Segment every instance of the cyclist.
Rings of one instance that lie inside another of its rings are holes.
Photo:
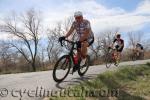
[[[81,60],[82,58],[80,65],[81,66],[83,66],[85,64],[86,60],[87,53],[87,49],[92,43],[93,45],[94,39],[94,35],[91,29],[90,22],[88,20],[84,19],[81,11],[78,11],[74,13],[74,16],[75,20],[72,24],[71,28],[70,29],[65,36],[59,38],[59,41],[61,41],[68,37],[72,34],[73,34],[74,30],[75,30],[78,35],[77,43],[78,59],[81,55]]]
[[[144,51],[144,50],[143,46],[139,43],[137,43],[136,46],[135,51],[136,49],[136,53],[138,57],[142,56],[142,55]]]
[[[125,40],[121,39],[121,34],[119,33],[117,33],[112,45],[112,49],[114,46],[116,50],[115,55],[116,53],[115,57],[116,55],[115,59],[116,59],[115,65],[118,65],[119,61],[120,61],[121,53],[124,47],[124,41]]]

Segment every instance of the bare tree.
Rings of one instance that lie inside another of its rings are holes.
[[[24,14],[19,17],[15,15],[14,14],[12,18],[7,18],[9,19],[5,20],[5,27],[6,27],[4,31],[10,33],[13,38],[15,38],[15,40],[12,40],[10,43],[10,45],[19,51],[19,53],[21,53],[28,63],[32,65],[33,71],[36,71],[36,65],[35,67],[37,53],[38,49],[39,35],[40,31],[41,19],[39,15],[39,13],[38,13],[33,9],[31,9],[29,10]]]
[[[67,18],[64,22],[60,22],[56,24],[58,25],[53,29],[51,30],[48,30],[48,43],[47,50],[49,61],[52,62],[56,61],[61,53],[62,53],[62,48],[58,42],[58,38],[61,36],[65,35],[68,31],[71,26],[72,22],[73,22],[73,18],[71,17]],[[73,36],[70,37],[73,38]]]
[[[38,58],[37,63],[39,63],[40,68],[41,67],[45,67],[45,63],[47,59],[46,54],[47,52],[45,47],[41,45],[39,46],[42,48],[39,49],[38,56],[39,60]]]
[[[0,58],[1,62],[1,66],[3,66],[3,69],[7,70],[8,68],[9,63],[11,58],[10,59],[10,54],[7,53],[9,46],[7,44],[7,46],[4,44],[3,43],[5,42],[1,43],[0,52],[0,56],[1,60]]]
[[[58,60],[54,58],[57,58],[61,50],[61,48],[58,42],[58,38],[60,37],[62,33],[61,24],[58,24],[58,25],[55,29],[51,30],[49,30],[48,35],[48,44],[47,49],[48,57],[50,62],[53,62],[52,59]]]
[[[101,39],[102,49],[102,54],[105,54],[106,53],[109,46],[111,46],[111,44],[112,44],[115,37],[115,33],[110,31],[103,33],[102,40]]]
[[[90,46],[90,49],[93,55],[95,60],[97,60],[100,56],[101,55],[100,52],[101,54],[102,44],[101,37],[100,36],[96,38],[95,39],[94,44]]]
[[[10,72],[11,69],[15,68],[16,61],[16,57],[18,56],[15,50],[11,50],[10,47],[11,46],[6,43],[4,42],[6,41],[0,41],[0,46],[1,44],[0,49],[0,63],[1,61],[0,66],[3,68],[1,68],[3,72],[8,73],[6,72]]]
[[[143,38],[144,34],[143,32],[128,32],[128,39],[129,43],[128,41],[129,45],[128,43],[129,47],[134,48],[137,43],[142,43],[143,42]]]
[[[103,57],[105,54],[107,50],[108,46],[110,46],[111,45],[114,38],[116,32],[107,31],[105,32],[98,34],[100,35],[96,34],[98,35],[94,34],[97,36],[95,36],[95,40],[93,44],[90,46],[90,51],[92,52],[89,52],[93,55],[90,55],[94,57],[92,57],[95,63],[98,64],[101,62],[99,61],[103,61]],[[97,62],[98,61],[100,62]]]
[[[134,57],[137,52],[136,48],[136,44],[138,43],[142,44],[142,45],[144,49],[144,54],[140,54],[146,56],[143,58],[149,58],[149,51],[150,47],[149,49],[150,45],[150,42],[149,44],[150,38],[144,36],[147,35],[143,32],[139,31],[136,32],[129,32],[128,35],[128,42],[129,40],[128,45],[129,49],[128,47],[128,54],[130,59],[131,57],[132,59],[133,55]]]

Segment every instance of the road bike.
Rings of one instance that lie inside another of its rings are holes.
[[[72,45],[71,46],[69,53],[62,56],[61,56],[54,66],[53,73],[53,79],[57,82],[61,82],[66,78],[69,73],[70,71],[71,73],[72,74],[77,71],[79,72],[77,73],[81,76],[83,76],[87,71],[89,67],[89,64],[90,58],[87,54],[86,59],[86,61],[84,65],[82,66],[80,66],[81,58],[81,56],[77,55],[77,43],[69,40],[64,39],[66,40],[63,40],[60,42],[61,46],[65,46],[65,42],[67,42],[68,45],[68,43]]]
[[[133,48],[132,53],[130,57],[132,58],[130,59],[134,61],[137,60],[143,60],[144,58],[144,51],[140,51],[136,49],[134,49]]]
[[[117,57],[117,50],[116,49],[111,47],[107,47],[104,57],[104,61],[106,65],[106,68],[109,68],[113,63],[116,67],[117,66],[119,65],[119,61]]]

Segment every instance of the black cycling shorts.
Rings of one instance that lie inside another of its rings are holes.
[[[90,38],[84,41],[87,41],[90,47],[94,42],[94,37],[92,38]],[[78,43],[77,48],[81,48],[81,44],[79,44]]]
[[[91,38],[87,40],[87,41],[90,47],[94,42],[94,37]]]

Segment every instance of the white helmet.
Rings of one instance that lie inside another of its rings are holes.
[[[116,36],[121,35],[118,31],[116,34]]]
[[[74,17],[82,16],[82,12],[80,11],[78,11],[74,13]]]
[[[116,34],[116,38],[120,38],[121,36],[121,34],[117,32]]]

